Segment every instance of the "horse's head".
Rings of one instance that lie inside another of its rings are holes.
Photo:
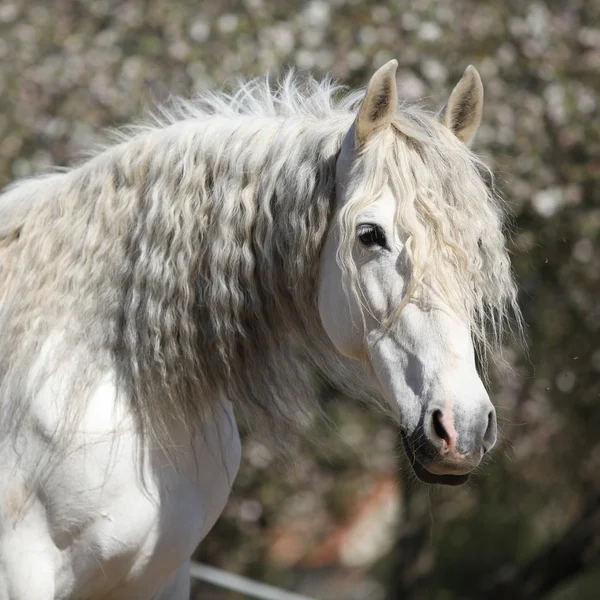
[[[399,417],[404,445],[416,474],[423,482],[461,484],[497,441],[496,413],[476,368],[475,345],[488,346],[490,321],[497,334],[509,306],[515,306],[515,290],[501,228],[501,212],[484,178],[486,171],[467,147],[479,126],[484,92],[478,73],[470,66],[452,93],[441,116],[428,115],[421,109],[408,107],[398,112],[395,76],[397,61],[388,62],[372,77],[354,123],[346,135],[337,163],[336,178],[337,206],[323,252],[319,285],[319,309],[323,327],[339,352],[364,364]]]

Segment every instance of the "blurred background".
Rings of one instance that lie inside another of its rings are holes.
[[[440,108],[467,65],[473,63],[483,78],[486,97],[483,123],[473,148],[494,168],[513,215],[511,247],[530,344],[528,354],[515,347],[506,349],[514,371],[493,377],[493,395],[504,433],[490,463],[463,488],[435,489],[416,484],[409,476],[393,425],[375,410],[360,406],[325,388],[322,398],[335,425],[333,430],[316,421],[306,443],[300,442],[291,459],[281,460],[277,449],[245,432],[243,464],[225,513],[196,555],[196,559],[324,600],[600,599],[600,201],[600,0],[453,0],[331,0],[0,0],[0,187],[20,177],[72,162],[103,128],[128,122],[170,95],[191,96],[200,89],[231,86],[237,77],[280,73],[289,66],[319,75],[329,72],[352,87],[365,85],[373,70],[391,58],[399,59],[399,95]],[[243,598],[198,582],[193,598],[231,600]]]

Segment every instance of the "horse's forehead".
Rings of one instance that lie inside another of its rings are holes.
[[[378,224],[384,225],[388,223],[390,224],[394,222],[397,205],[397,200],[389,186],[386,185],[375,199],[360,211],[360,220],[364,222],[371,221]]]

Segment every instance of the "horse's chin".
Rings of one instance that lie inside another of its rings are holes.
[[[458,486],[464,484],[469,478],[469,473],[459,475],[447,474],[435,474],[427,470],[417,459],[408,442],[404,433],[401,436],[404,449],[416,477],[422,482],[428,484],[440,484],[450,486]]]

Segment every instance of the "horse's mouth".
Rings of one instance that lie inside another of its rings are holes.
[[[429,484],[440,484],[450,486],[456,486],[464,484],[469,478],[469,473],[459,475],[447,474],[434,474],[427,470],[417,459],[404,433],[402,433],[401,437],[404,449],[415,475],[421,482]]]

